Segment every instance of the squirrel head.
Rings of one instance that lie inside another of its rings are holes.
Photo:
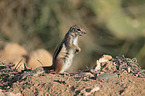
[[[70,33],[72,33],[70,34],[76,37],[77,36],[81,36],[87,33],[86,32],[82,27],[81,27],[77,25],[74,25],[70,27],[69,32]]]

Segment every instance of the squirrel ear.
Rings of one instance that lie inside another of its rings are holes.
[[[72,27],[68,30],[70,31],[74,31],[74,28]]]

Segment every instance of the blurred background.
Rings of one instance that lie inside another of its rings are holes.
[[[82,50],[77,56],[76,54],[72,67],[70,71],[77,71],[75,70],[86,68],[86,66],[91,67],[96,64],[96,60],[104,54],[108,54],[113,57],[125,55],[125,57],[133,58],[136,57],[140,65],[145,69],[145,0],[0,0],[0,40],[1,48],[4,43],[15,42],[21,45],[30,52],[39,48],[45,48],[53,55],[56,48],[63,38],[65,34],[71,26],[75,24],[82,26],[86,30],[87,34],[79,38],[79,45]]]

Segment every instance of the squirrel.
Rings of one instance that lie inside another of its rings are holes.
[[[57,48],[53,56],[53,63],[52,67],[55,71],[57,73],[62,73],[68,69],[71,65],[73,60],[74,54],[79,54],[77,53],[81,51],[81,50],[79,46],[78,45],[78,36],[82,36],[82,35],[86,34],[85,30],[79,26],[77,25],[73,25],[66,34],[64,38]]]
[[[69,30],[66,34],[64,38],[57,48],[53,56],[53,62],[52,66],[41,66],[34,69],[33,69],[29,75],[32,75],[37,74],[37,75],[45,72],[49,72],[49,71],[53,70],[57,73],[63,73],[68,70],[72,63],[74,55],[79,53],[81,50],[79,46],[78,45],[78,37],[80,36],[84,36],[82,35],[86,34],[86,31],[81,27],[77,25],[72,25],[74,26],[71,26]]]

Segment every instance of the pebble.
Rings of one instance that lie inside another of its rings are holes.
[[[103,74],[98,76],[97,78],[100,79],[111,79],[119,77],[117,76],[119,75],[112,73],[108,73],[110,74]]]

